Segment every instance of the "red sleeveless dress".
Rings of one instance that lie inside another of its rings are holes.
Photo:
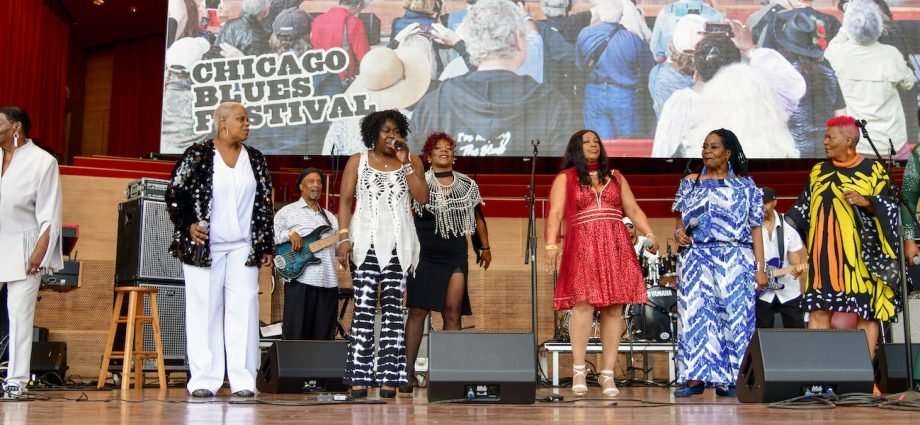
[[[573,169],[564,170],[567,180],[565,219],[566,231],[560,268],[554,295],[554,310],[570,309],[576,304],[583,301],[597,308],[621,304],[640,304],[646,302],[647,296],[642,273],[627,229],[622,220],[623,214],[620,185],[621,175],[614,170],[600,193],[595,192],[592,188],[577,184],[577,172]]]

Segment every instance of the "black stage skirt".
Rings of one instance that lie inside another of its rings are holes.
[[[465,236],[448,239],[444,239],[435,233],[436,226],[434,216],[426,211],[423,217],[415,216],[415,225],[420,245],[420,260],[414,276],[410,275],[407,282],[407,306],[442,312],[450,277],[457,272],[462,273],[464,278],[464,294],[461,315],[472,315],[469,298],[467,281],[468,275],[468,242]]]

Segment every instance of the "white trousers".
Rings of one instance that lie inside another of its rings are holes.
[[[232,392],[247,390],[256,391],[255,382],[259,357],[258,300],[258,268],[244,265],[251,247],[247,246],[228,251],[212,251],[212,267],[204,268],[183,264],[185,283],[187,350],[191,375],[187,387],[189,392],[199,389],[206,389],[216,393],[223,384],[226,369]]]
[[[40,282],[40,275],[30,275],[26,279],[5,283],[7,287],[7,304],[9,323],[9,356],[6,385],[16,385],[24,390],[30,380],[30,366],[33,338],[33,329],[35,309]]]

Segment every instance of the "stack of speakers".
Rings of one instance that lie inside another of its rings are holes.
[[[168,216],[165,199],[165,191],[168,181],[152,179],[144,179],[131,183],[126,191],[129,198],[118,206],[117,248],[116,254],[115,277],[116,286],[154,287],[158,289],[157,296],[165,362],[167,370],[186,370],[185,293],[181,262],[169,254],[168,248],[172,240],[174,227]],[[152,326],[148,323],[144,328],[143,336],[144,350],[154,351]],[[144,369],[155,370],[155,361],[145,360]],[[145,298],[144,315],[150,314],[150,304]]]

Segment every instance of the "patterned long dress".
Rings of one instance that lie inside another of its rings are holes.
[[[678,382],[701,381],[708,384],[734,384],[746,349],[755,328],[755,260],[752,247],[752,227],[761,226],[763,219],[762,203],[763,196],[750,177],[732,177],[724,179],[682,179],[672,210],[681,213],[685,228],[697,223],[689,233],[694,243],[680,253],[678,299]]]
[[[803,297],[802,307],[806,311],[820,310],[857,313],[861,319],[889,321],[895,315],[900,305],[897,288],[898,282],[897,256],[900,251],[894,231],[897,225],[896,206],[892,196],[889,176],[879,161],[864,159],[850,168],[839,168],[830,161],[821,162],[812,168],[808,184],[786,216],[787,222],[796,228],[806,241],[810,259],[808,280]],[[843,198],[843,193],[850,190],[859,193],[871,203],[874,214],[863,208],[855,208]]]

